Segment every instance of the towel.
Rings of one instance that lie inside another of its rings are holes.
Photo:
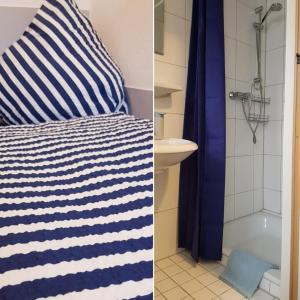
[[[229,258],[228,264],[224,271],[220,276],[221,279],[229,284],[247,298],[251,298],[254,293],[257,289],[262,279],[265,272],[270,269],[278,269],[278,266],[272,264],[262,260],[245,252],[238,250],[233,250]]]

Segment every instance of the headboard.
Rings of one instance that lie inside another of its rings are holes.
[[[34,16],[37,10],[41,5],[43,1],[41,0],[0,0],[0,54],[9,46],[19,38],[30,23]],[[87,16],[90,12],[91,8],[91,0],[77,0],[78,5]]]

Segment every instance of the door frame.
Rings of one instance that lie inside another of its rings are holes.
[[[288,300],[298,300],[298,264],[299,234],[298,225],[299,221],[299,209],[298,192],[300,196],[300,191],[294,183],[300,174],[294,166],[299,156],[299,172],[300,170],[300,141],[298,144],[298,139],[296,133],[296,126],[300,130],[300,121],[296,125],[296,108],[300,111],[300,86],[296,97],[296,71],[297,67],[296,60],[297,47],[298,33],[298,7],[300,8],[300,0],[286,0],[286,46],[285,69],[285,81],[283,135],[283,151],[282,174],[282,234],[281,269],[281,299]],[[300,81],[300,71],[299,73],[299,83]]]

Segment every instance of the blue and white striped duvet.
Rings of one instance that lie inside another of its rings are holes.
[[[75,299],[86,300],[95,299],[152,299],[152,263],[153,257],[152,246],[152,201],[153,161],[152,152],[152,124],[148,121],[121,114],[112,114],[94,117],[37,125],[12,126],[0,128],[0,299]]]

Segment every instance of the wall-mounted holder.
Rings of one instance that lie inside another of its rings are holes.
[[[232,100],[238,100],[242,102],[243,108],[245,111],[245,115],[247,119],[248,122],[265,123],[269,122],[269,116],[264,113],[266,112],[259,113],[259,114],[252,112],[252,103],[256,103],[263,104],[263,105],[270,104],[271,100],[270,98],[264,98],[256,97],[250,93],[236,92],[230,92],[228,97]],[[245,104],[247,104],[247,111],[245,108]]]

